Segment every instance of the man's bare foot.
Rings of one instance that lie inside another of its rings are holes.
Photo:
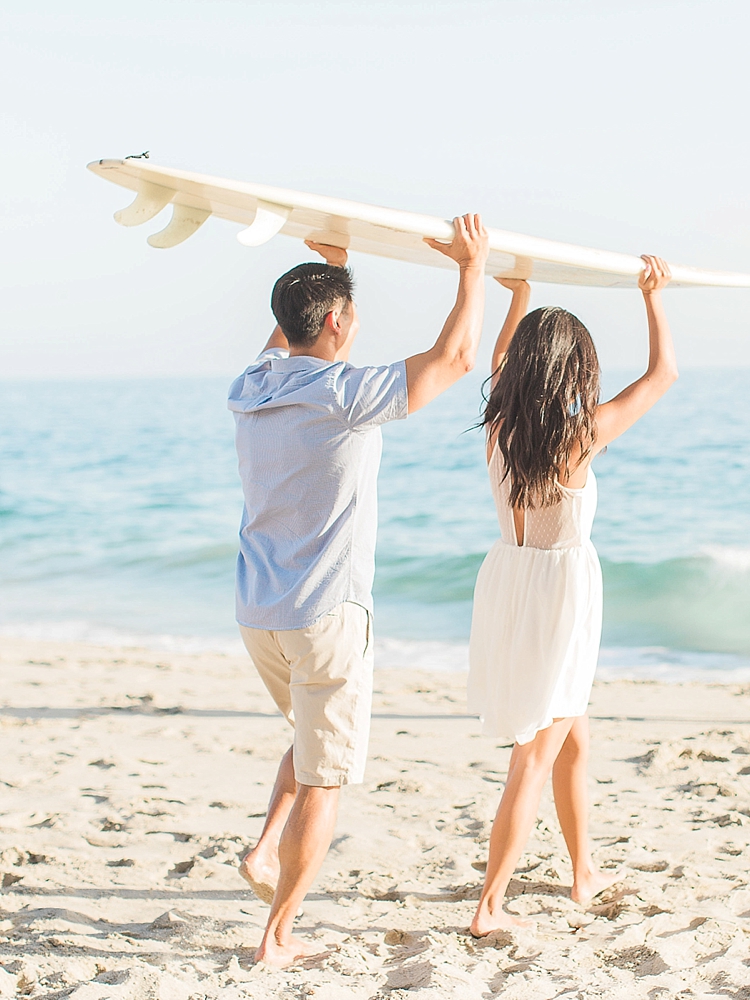
[[[317,955],[322,955],[330,951],[326,947],[306,942],[292,935],[283,945],[272,939],[264,941],[255,953],[255,962],[264,964],[274,968],[284,968]]]
[[[278,863],[275,865],[256,856],[256,851],[251,851],[243,859],[239,867],[239,873],[251,887],[258,898],[270,905],[273,901],[279,874]]]
[[[604,871],[595,870],[575,879],[571,892],[571,899],[580,905],[587,906],[601,893],[623,879],[625,873],[622,868]]]
[[[535,925],[534,921],[514,916],[503,909],[492,914],[486,907],[479,907],[470,926],[470,933],[475,937],[483,937],[495,931],[506,930],[533,929]]]

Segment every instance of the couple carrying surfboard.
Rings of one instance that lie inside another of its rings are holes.
[[[321,949],[291,935],[294,918],[330,846],[341,784],[362,782],[369,734],[373,660],[372,597],[376,527],[376,484],[381,452],[381,425],[420,410],[472,369],[481,334],[488,239],[479,215],[455,218],[452,243],[426,242],[460,267],[457,300],[432,348],[387,366],[357,368],[347,362],[359,325],[345,250],[308,243],[326,262],[301,264],[277,280],[271,299],[277,325],[260,357],[233,384],[230,391],[244,501],[237,569],[237,618],[245,645],[272,698],[294,727],[293,744],[281,760],[261,838],[241,863],[241,874],[272,908],[256,960],[282,967]],[[590,537],[596,504],[596,481],[589,465],[597,453],[644,414],[677,378],[672,340],[659,293],[671,277],[664,260],[647,256],[639,284],[646,303],[650,348],[647,372],[610,401],[599,405],[599,364],[589,332],[574,316],[559,307],[528,311],[529,285],[521,280],[497,279],[513,292],[510,309],[493,351],[490,394],[484,414],[489,473],[502,535],[489,552],[477,578],[470,648],[469,706],[481,716],[485,734],[514,741],[507,781],[492,830],[485,883],[470,930],[477,936],[524,923],[503,908],[505,890],[533,825],[544,784],[551,771],[556,808],[574,869],[573,899],[584,904],[619,878],[593,865],[587,835],[588,702],[599,648],[602,600],[601,571]]]

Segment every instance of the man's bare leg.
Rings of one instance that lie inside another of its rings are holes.
[[[330,845],[336,821],[339,793],[339,786],[323,787],[299,785],[297,795],[280,839],[278,854],[280,865],[280,875],[269,918],[262,942],[255,955],[255,960],[277,967],[287,966],[302,958],[319,953],[322,949],[295,938],[292,934],[293,922],[298,910],[324,859]]]
[[[488,934],[495,930],[530,926],[531,922],[516,917],[504,910],[504,898],[509,881],[530,834],[538,811],[543,787],[574,720],[568,718],[554,721],[551,726],[537,733],[533,741],[522,746],[516,744],[513,749],[505,789],[491,830],[488,865],[485,880],[477,910],[470,926],[471,933],[478,937]]]
[[[624,875],[620,869],[603,872],[595,865],[591,856],[588,831],[588,767],[589,733],[588,716],[584,715],[575,719],[553,767],[553,788],[556,811],[571,859],[574,877],[570,898],[581,904],[587,904],[597,895],[621,879]]]
[[[243,859],[239,868],[239,873],[250,885],[257,896],[268,905],[272,903],[279,876],[279,859],[278,848],[283,829],[294,803],[298,787],[295,779],[293,761],[293,749],[291,746],[281,761],[273,791],[270,800],[265,823],[260,838],[255,846]]]

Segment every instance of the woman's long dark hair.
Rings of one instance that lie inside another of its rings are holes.
[[[591,335],[578,318],[560,307],[543,307],[530,312],[519,323],[495,385],[488,399],[481,424],[496,432],[496,441],[504,459],[506,476],[510,475],[510,498],[512,506],[523,508],[548,507],[560,501],[558,477],[569,473],[572,454],[580,446],[577,465],[589,454],[595,438],[595,418],[600,392],[600,371],[598,359]]]

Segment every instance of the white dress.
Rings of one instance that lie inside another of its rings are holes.
[[[510,498],[510,476],[503,481],[504,463],[500,449],[494,447],[488,467],[500,525],[501,538],[493,544],[480,569],[475,588],[471,634],[468,694],[469,709],[481,716],[484,734],[525,745],[557,718],[579,716],[586,712],[598,657],[602,616],[602,589],[601,568],[590,535],[596,509],[597,489],[593,471],[589,468],[585,486],[579,490],[562,487],[562,500],[551,507],[525,510],[523,545],[518,545]]]

